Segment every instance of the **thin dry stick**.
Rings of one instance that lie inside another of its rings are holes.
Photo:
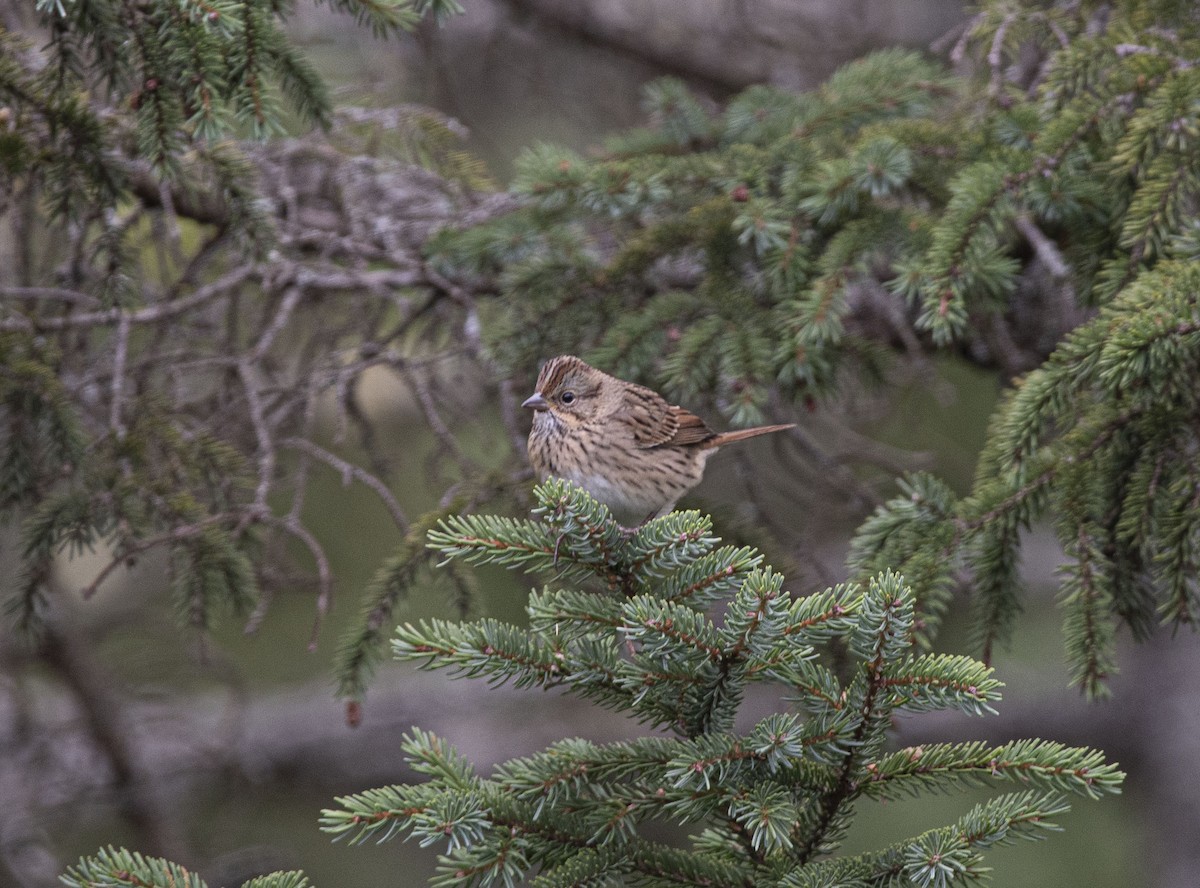
[[[470,475],[475,468],[474,464],[464,453],[438,412],[431,392],[417,374],[412,372],[406,362],[401,361],[392,363],[416,394],[418,402],[429,426],[439,440],[444,450],[449,453],[465,474]]]
[[[114,570],[125,564],[133,557],[158,546],[181,541],[197,535],[209,526],[232,521],[239,516],[233,513],[219,513],[189,524],[179,526],[156,536],[145,538],[122,546],[120,552],[112,557],[108,563],[101,569],[89,584],[80,590],[80,594],[83,599],[90,599]]]
[[[119,439],[124,439],[126,430],[122,418],[128,349],[131,325],[128,314],[123,314],[117,326],[111,385],[111,398],[109,424],[112,433]]]
[[[254,371],[248,359],[243,357],[237,364],[239,376],[246,398],[250,420],[256,436],[258,453],[258,482],[255,495],[255,508],[265,514],[270,513],[267,501],[273,479],[276,459],[276,453],[265,417],[263,403],[254,378]]]
[[[324,618],[332,606],[333,590],[333,579],[330,564],[322,546],[316,538],[300,521],[290,518],[282,518],[272,515],[265,515],[264,520],[268,523],[281,529],[301,541],[313,557],[317,570],[319,591],[317,601],[317,611],[308,647],[309,651],[315,651]]]
[[[968,44],[975,31],[985,20],[984,14],[980,13],[975,16],[962,27],[961,33],[949,54],[949,60],[956,65],[961,63],[965,55]]]
[[[1016,17],[1016,13],[1011,13],[1005,17],[996,30],[987,58],[992,71],[989,91],[992,96],[999,96],[1003,83],[1002,53],[1004,41],[1009,28]]]
[[[161,217],[165,226],[167,234],[166,240],[170,249],[170,258],[178,265],[183,265],[184,257],[182,249],[182,237],[171,189],[167,180],[163,179],[159,185],[159,197],[162,209]]]
[[[362,468],[341,458],[307,439],[299,438],[289,438],[279,442],[283,446],[298,450],[326,464],[342,475],[343,485],[348,485],[352,479],[359,481],[374,491],[388,510],[393,520],[401,531],[406,532],[409,524],[406,514],[387,485],[378,477]]]
[[[300,520],[309,485],[309,472],[311,465],[311,455],[302,452],[297,462],[297,466],[292,478],[293,496],[289,519]],[[302,433],[305,437],[311,436],[316,420],[316,373],[309,376],[304,407]]]
[[[270,323],[265,329],[259,338],[255,347],[248,357],[249,361],[257,363],[263,359],[290,318],[303,295],[301,288],[293,285],[287,289]]]
[[[526,449],[526,437],[518,420],[519,402],[511,379],[503,379],[499,385],[500,413],[510,443],[514,451],[519,454],[524,453]]]
[[[13,286],[11,287],[0,287],[0,298],[6,298],[36,301],[59,301],[75,304],[96,305],[100,300],[89,294],[69,289],[53,287],[39,287],[35,286],[27,287]]]
[[[309,470],[311,463],[309,455],[301,453],[297,462],[297,466],[292,478],[292,502],[286,519],[300,521],[306,498],[308,487]]]
[[[0,320],[0,332],[55,331],[88,327],[114,325],[127,316],[130,324],[143,324],[154,323],[180,315],[225,294],[239,286],[258,272],[252,265],[242,265],[188,296],[168,302],[159,303],[131,312],[117,308],[60,317],[32,318],[21,316],[10,317]],[[5,295],[15,288],[2,288],[0,296]]]
[[[1026,212],[1017,215],[1014,221],[1016,226],[1032,247],[1047,269],[1057,281],[1071,276],[1071,269],[1058,247],[1040,228]]]

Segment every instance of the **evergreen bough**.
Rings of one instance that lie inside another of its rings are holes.
[[[1122,625],[1142,640],[1161,624],[1176,628],[1200,624],[1200,459],[1200,306],[1197,302],[1200,188],[1200,18],[1192,2],[1114,3],[996,0],[982,3],[950,55],[969,69],[959,77],[919,53],[887,49],[844,66],[817,90],[801,95],[766,86],[751,86],[718,111],[700,102],[675,80],[660,81],[646,91],[650,127],[612,137],[597,157],[541,145],[521,156],[514,186],[529,199],[523,211],[437,241],[434,256],[448,267],[498,277],[505,297],[482,328],[492,356],[516,373],[560,352],[573,352],[625,378],[643,380],[684,404],[708,404],[735,425],[794,421],[796,404],[836,413],[845,392],[894,372],[883,343],[918,349],[948,349],[1000,372],[1011,387],[993,417],[972,489],[961,497],[932,475],[917,474],[856,533],[852,566],[861,580],[891,566],[904,572],[916,595],[920,632],[933,631],[955,587],[972,597],[977,652],[986,660],[1010,638],[1023,602],[1017,567],[1024,533],[1037,521],[1052,525],[1066,554],[1060,596],[1071,679],[1090,697],[1103,696],[1117,667],[1113,640]]]
[[[543,145],[522,159],[516,184],[524,206],[486,225],[444,235],[431,245],[429,269],[460,291],[463,315],[477,316],[489,367],[526,374],[546,355],[568,350],[690,402],[702,394],[734,424],[761,422],[796,405],[828,405],[857,380],[886,375],[888,349],[953,349],[1015,381],[996,412],[972,490],[959,497],[933,475],[915,474],[856,533],[852,553],[854,619],[864,618],[874,590],[892,586],[910,615],[905,637],[923,646],[935,633],[953,587],[967,580],[983,659],[1010,635],[1022,603],[1016,568],[1023,533],[1035,520],[1052,522],[1067,556],[1061,596],[1073,678],[1091,695],[1104,693],[1118,626],[1145,637],[1157,624],[1195,625],[1200,614],[1200,516],[1197,270],[1199,26],[1192,2],[1049,3],[1000,0],[983,4],[951,56],[976,63],[964,78],[915,53],[888,50],[848,66],[806,96],[756,85],[715,113],[672,79],[647,90],[648,128],[612,138],[598,158]],[[324,122],[329,110],[320,84],[281,37],[279,4],[37,3],[48,40],[43,57],[18,35],[0,32],[0,183],[35,198],[50,231],[73,233],[67,288],[21,287],[0,321],[0,517],[23,519],[23,575],[11,603],[23,622],[35,624],[54,556],[107,541],[117,566],[156,546],[171,549],[181,614],[203,629],[215,608],[253,597],[262,522],[282,523],[266,504],[278,463],[262,427],[229,441],[176,407],[145,373],[130,397],[137,354],[168,354],[182,314],[267,275],[223,266],[226,256],[263,264],[275,235],[241,151],[215,137],[232,129],[261,135],[278,129],[281,94],[304,120]],[[699,608],[778,582],[752,550],[705,549],[710,531],[678,515],[623,538],[578,502],[580,521],[545,527],[448,518],[441,541],[474,558],[518,556],[463,541],[524,537],[523,566],[560,570],[563,583],[598,576],[604,592],[542,592],[530,601],[574,627],[582,684],[544,647],[498,622],[401,629],[401,644],[441,640],[457,669],[534,684],[563,684],[694,741],[727,732],[741,686],[754,675],[709,656],[738,646]],[[342,691],[360,697],[405,585],[426,574],[421,531],[452,510],[440,509],[412,523],[404,549],[384,568],[342,657]],[[161,287],[143,267],[141,219],[196,194],[184,215],[216,230],[193,255],[160,262]],[[271,293],[257,343],[231,335],[251,417],[263,418],[252,384],[293,304]],[[447,12],[453,3],[334,3],[387,31],[414,11]],[[106,367],[108,386],[65,386],[58,372],[66,365]],[[871,680],[803,669],[830,700]],[[610,842],[572,860],[581,879],[614,859]],[[661,683],[631,689],[629,670],[650,667],[648,651],[661,655]],[[784,840],[766,828],[746,853],[790,855]],[[529,654],[499,672],[477,646]],[[904,667],[932,677],[950,664],[914,653]],[[749,836],[747,800],[725,809]],[[1005,815],[1007,802],[980,811],[975,827]],[[853,630],[836,638],[862,668]],[[580,626],[625,639],[616,651]],[[132,873],[154,862],[119,859]]]
[[[996,745],[974,742],[888,749],[887,731],[898,714],[953,710],[979,715],[992,712],[1002,687],[990,668],[970,657],[923,652],[917,643],[915,597],[900,575],[889,572],[797,599],[783,590],[783,580],[752,550],[718,545],[708,518],[696,512],[674,512],[626,533],[590,495],[553,479],[537,488],[539,521],[480,516],[448,519],[429,535],[430,545],[448,557],[558,574],[556,584],[530,595],[528,629],[488,618],[464,623],[431,621],[401,626],[392,643],[397,659],[523,687],[560,688],[631,716],[661,733],[605,744],[567,738],[536,754],[508,761],[484,778],[444,739],[415,728],[402,744],[409,766],[429,779],[420,784],[384,787],[341,798],[322,818],[327,832],[356,841],[406,836],[443,849],[436,886],[511,885],[528,878],[536,885],[874,886],[967,884],[983,878],[982,852],[996,843],[1044,836],[1071,793],[1091,798],[1118,791],[1123,775],[1098,752],[1038,739]],[[859,802],[954,790],[964,786],[1009,782],[1023,787],[977,805],[953,824],[853,857],[835,854]],[[775,686],[790,705],[739,731],[737,717],[750,682]],[[683,824],[694,832],[686,845],[677,848],[645,834],[656,823]]]
[[[555,574],[557,584],[530,595],[528,629],[488,618],[462,623],[435,620],[401,626],[391,643],[396,658],[465,676],[577,694],[660,731],[606,744],[568,737],[538,753],[504,762],[485,778],[445,739],[415,727],[400,744],[404,758],[425,782],[376,788],[343,797],[321,817],[327,833],[356,842],[411,837],[422,847],[441,848],[437,886],[674,885],[803,888],[973,884],[987,877],[982,854],[995,844],[1046,837],[1073,795],[1094,799],[1119,791],[1124,775],[1099,752],[1034,738],[995,745],[978,741],[890,749],[887,734],[896,716],[950,710],[976,715],[992,714],[1002,686],[989,667],[967,656],[925,653],[917,643],[915,596],[900,575],[891,572],[795,598],[754,550],[719,545],[706,515],[678,511],[626,532],[587,493],[554,479],[536,488],[538,521],[481,516],[447,518],[429,534],[429,546],[449,557]],[[952,823],[865,853],[837,854],[859,803],[1015,783],[1018,787],[977,804]],[[83,860],[63,878],[69,886],[204,886],[198,878],[165,861],[111,849]],[[739,728],[743,695],[751,682],[769,683],[787,706]],[[254,888],[299,888],[307,884],[299,873],[278,873],[246,883]],[[646,833],[660,823],[687,827],[688,840],[674,845]]]
[[[1010,637],[1023,601],[1016,567],[1025,530],[1039,520],[1054,526],[1066,555],[1061,600],[1072,679],[1094,697],[1117,667],[1112,640],[1123,625],[1141,639],[1159,625],[1195,626],[1200,618],[1198,484],[1200,410],[1195,259],[1200,258],[1198,135],[1200,28],[1192,2],[1048,3],[1002,0],[981,4],[951,56],[974,65],[961,77],[919,53],[888,49],[846,66],[810,94],[754,85],[716,111],[671,78],[647,88],[647,127],[613,137],[595,158],[541,145],[522,157],[513,187],[522,204],[488,222],[434,237],[416,278],[407,268],[386,285],[350,270],[386,265],[394,247],[371,242],[319,259],[305,230],[283,245],[245,152],[221,136],[277,132],[285,108],[318,125],[332,113],[320,82],[282,35],[285,3],[136,4],[43,0],[33,7],[46,43],[0,32],[0,192],[24,197],[48,247],[43,279],[5,286],[0,342],[0,520],[24,522],[21,580],[7,602],[25,626],[37,626],[55,556],[104,542],[117,568],[156,548],[169,549],[179,577],[171,589],[184,619],[198,629],[258,594],[251,566],[282,533],[312,552],[325,609],[332,585],[320,542],[298,517],[271,508],[282,487],[302,501],[312,459],[385,490],[383,481],[313,443],[312,404],[330,391],[351,407],[357,378],[370,366],[429,366],[464,346],[485,377],[528,377],[545,356],[568,351],[738,425],[793,420],[799,406],[836,413],[843,393],[890,376],[894,352],[950,349],[1002,372],[1014,388],[997,410],[972,490],[959,497],[932,475],[915,475],[856,535],[853,565],[860,579],[890,567],[902,570],[916,595],[919,634],[933,632],[955,587],[972,595],[978,652],[985,660]],[[397,600],[424,570],[420,533],[444,513],[442,506],[410,522],[394,507],[407,549],[384,565],[338,662],[343,695],[359,699],[383,650]],[[479,504],[511,494],[521,478],[519,445],[502,470],[459,458],[445,502]],[[333,2],[382,34],[455,9],[455,2]],[[280,361],[281,342],[315,316],[330,334]],[[453,572],[460,605],[472,598],[466,574]],[[403,322],[393,320],[396,300],[415,306]],[[181,395],[178,378],[195,377],[197,390]],[[437,155],[439,138],[417,141]]]

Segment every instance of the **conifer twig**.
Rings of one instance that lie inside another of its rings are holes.
[[[1015,224],[1033,248],[1051,275],[1058,280],[1067,279],[1071,274],[1071,270],[1058,247],[1040,228],[1028,213],[1018,213],[1014,220]]]
[[[118,322],[115,340],[111,386],[109,422],[110,429],[119,441],[125,437],[125,427],[122,419],[124,402],[124,392],[131,325],[128,314],[123,314]]]
[[[301,542],[309,552],[313,559],[317,570],[318,592],[314,622],[308,646],[310,651],[316,650],[319,635],[325,617],[332,606],[333,592],[333,573],[323,546],[311,531],[298,519],[291,517],[281,517],[266,513],[261,520],[281,529]]]
[[[208,516],[197,521],[174,527],[165,532],[149,537],[122,542],[117,552],[105,565],[88,584],[80,589],[79,594],[85,600],[93,597],[109,576],[118,568],[129,563],[135,556],[164,544],[179,542],[200,534],[205,528],[216,524],[229,523],[242,523],[246,516],[233,513],[222,513]]]
[[[211,283],[201,287],[188,296],[130,311],[120,308],[115,308],[56,317],[31,317],[19,316],[0,319],[0,332],[21,332],[33,330],[48,332],[117,324],[127,315],[129,324],[150,324],[173,318],[192,310],[226,294],[257,274],[255,267],[249,264],[241,264]]]
[[[339,457],[309,440],[302,438],[295,437],[282,440],[280,445],[299,450],[316,459],[327,464],[342,476],[343,484],[348,484],[352,478],[357,480],[374,491],[391,515],[395,524],[402,532],[406,532],[409,525],[408,518],[394,495],[388,487],[379,477],[352,463]]]
[[[266,417],[260,390],[254,377],[254,365],[245,357],[237,361],[237,368],[247,405],[249,417],[257,442],[258,482],[255,491],[254,506],[257,511],[265,514],[269,513],[268,497],[273,483],[276,460],[276,452]]]
[[[442,445],[442,450],[451,456],[465,474],[469,476],[474,474],[474,462],[466,456],[457,440],[441,417],[429,388],[416,372],[403,360],[390,363],[396,369],[415,394],[419,405],[429,427]]]

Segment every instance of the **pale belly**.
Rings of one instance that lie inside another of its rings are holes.
[[[706,462],[715,449],[698,450],[675,448],[659,450],[637,448],[633,443],[609,438],[604,453],[588,452],[587,445],[594,437],[568,434],[542,413],[534,421],[548,424],[545,437],[530,436],[530,460],[541,479],[552,476],[577,484],[610,510],[617,521],[626,526],[635,526],[650,518],[669,512],[681,496],[699,482]]]
[[[577,484],[589,492],[595,499],[608,507],[618,522],[625,525],[635,525],[664,511],[668,511],[673,502],[664,505],[662,495],[654,490],[633,485],[616,485],[608,478],[602,475],[591,473],[560,473],[560,477]]]
[[[573,482],[586,490],[593,498],[607,506],[618,523],[627,526],[635,526],[650,518],[665,514],[673,509],[678,498],[699,480],[709,453],[705,451],[689,473],[694,477],[684,486],[672,491],[651,473],[643,483],[617,483],[608,475],[592,472],[561,470],[554,473],[557,477]]]

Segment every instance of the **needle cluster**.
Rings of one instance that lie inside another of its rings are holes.
[[[538,487],[539,520],[522,521],[484,516],[450,520],[430,535],[430,545],[449,557],[559,574],[554,584],[530,596],[528,629],[488,618],[464,623],[431,621],[401,626],[392,642],[396,658],[461,675],[580,695],[660,730],[605,745],[569,739],[480,776],[446,739],[415,729],[404,741],[405,758],[427,781],[372,790],[342,798],[322,818],[326,831],[358,841],[407,835],[443,849],[437,885],[579,885],[944,885],[983,878],[982,851],[997,842],[1043,837],[1071,794],[1095,798],[1118,790],[1123,776],[1101,753],[1042,740],[1018,741],[996,747],[978,742],[889,749],[888,730],[898,715],[948,710],[986,716],[999,701],[1001,684],[986,665],[966,656],[921,653],[915,642],[914,597],[901,576],[891,573],[797,598],[755,552],[718,545],[707,519],[697,513],[673,513],[626,534],[584,491],[560,481]],[[952,824],[864,854],[840,857],[837,850],[857,809],[865,802],[1014,781],[1023,787],[976,806]],[[754,683],[766,684],[788,703],[772,714],[744,716],[744,692]],[[653,828],[663,824],[688,824],[692,838],[680,846],[662,843]]]

